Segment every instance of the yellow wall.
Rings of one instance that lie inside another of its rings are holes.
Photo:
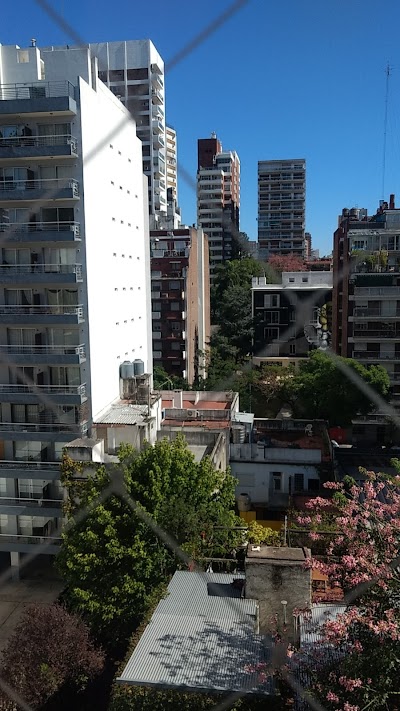
[[[283,528],[284,525],[283,522],[274,520],[272,521],[266,520],[256,519],[256,511],[248,511],[246,512],[239,512],[240,517],[248,523],[255,521],[262,526],[270,528],[275,531],[280,532]]]

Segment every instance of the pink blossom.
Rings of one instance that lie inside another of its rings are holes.
[[[327,700],[335,703],[339,703],[339,697],[331,691],[328,691],[327,695],[326,693],[326,698]]]

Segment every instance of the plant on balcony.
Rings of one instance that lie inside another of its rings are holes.
[[[372,272],[376,270],[376,266],[377,266],[379,262],[379,258],[377,254],[369,254],[365,256],[365,260],[364,260],[367,266],[368,271]]]
[[[383,268],[386,269],[388,264],[388,252],[385,250],[380,250],[378,254],[379,265]]]
[[[104,654],[91,640],[88,627],[77,615],[71,614],[59,604],[48,605],[34,604],[26,608],[14,632],[2,654],[1,665],[2,676],[12,691],[16,692],[26,705],[17,708],[25,708],[38,709],[60,689],[67,683],[70,689],[83,690],[89,681],[102,671],[104,664]],[[0,692],[0,708],[11,711],[18,707],[2,688]]]

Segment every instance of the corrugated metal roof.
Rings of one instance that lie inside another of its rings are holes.
[[[262,637],[252,633],[252,626],[246,623],[240,623],[211,620],[193,616],[156,615],[152,618],[121,676],[118,681],[122,683],[175,689],[182,688],[201,691],[231,691],[262,692],[267,693],[271,691],[270,679],[260,685],[257,672],[248,672],[245,668],[267,660],[267,652]]]
[[[96,419],[95,424],[137,424],[143,421],[143,419],[148,415],[148,409],[146,405],[128,404],[122,404],[118,405],[112,405],[103,415]]]
[[[258,602],[241,598],[239,589],[232,586],[233,579],[243,579],[244,575],[177,571],[168,586],[168,596],[159,603],[148,625],[118,681],[122,683],[173,689],[188,689],[200,691],[240,691],[248,693],[272,693],[272,680],[260,681],[259,673],[246,670],[268,660],[269,648],[264,638],[254,632]]]
[[[346,611],[346,605],[342,604],[316,604],[311,606],[311,617],[301,615],[299,620],[300,628],[300,646],[304,647],[309,645],[313,645],[321,639],[321,629],[325,622],[329,620],[333,620],[340,614]]]

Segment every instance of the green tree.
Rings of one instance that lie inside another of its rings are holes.
[[[235,481],[229,472],[216,471],[208,457],[197,463],[182,436],[172,441],[163,440],[136,455],[128,445],[120,448],[121,467],[109,469],[99,465],[84,482],[78,468],[79,482],[74,474],[74,463],[66,456],[63,461],[64,483],[67,487],[72,503],[70,514],[72,524],[64,534],[64,543],[58,558],[58,566],[67,584],[67,600],[72,609],[79,611],[104,638],[117,640],[132,632],[170,575],[182,561],[175,550],[164,544],[163,534],[168,534],[187,555],[188,559],[214,556],[221,557],[235,546],[238,534],[233,528],[238,522],[234,512],[234,493]],[[123,494],[110,496],[103,502],[94,505],[96,498],[122,470],[125,489],[134,505],[130,506]],[[89,507],[89,514],[81,521],[73,521],[82,506]]]
[[[184,379],[174,375],[169,375],[162,366],[155,366],[153,372],[153,384],[155,390],[160,389],[164,390],[169,389],[175,389],[186,388],[187,384]]]
[[[355,414],[368,414],[373,408],[370,398],[361,384],[353,382],[345,373],[343,368],[348,368],[385,400],[390,396],[390,381],[386,370],[380,366],[373,366],[365,367],[353,360],[342,358],[338,356],[332,357],[320,351],[314,351],[307,360],[302,363],[298,373],[285,382],[285,397],[291,404],[296,417],[326,419],[331,426],[348,426]]]

